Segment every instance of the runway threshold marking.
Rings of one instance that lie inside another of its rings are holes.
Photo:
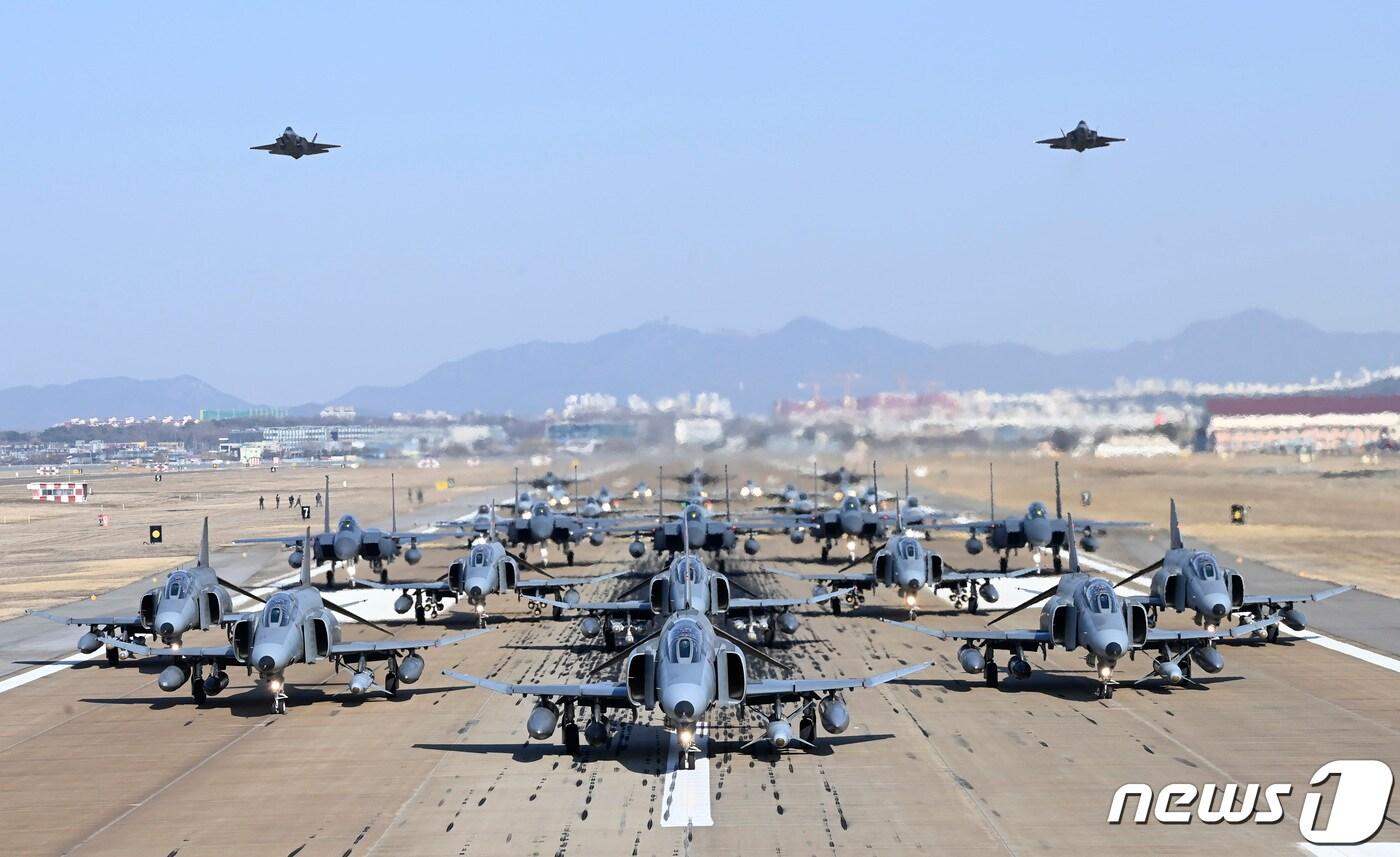
[[[690,770],[680,770],[678,766],[681,751],[675,737],[671,736],[667,762],[667,770],[663,780],[663,808],[661,826],[666,827],[708,827],[714,824],[711,812],[710,787],[710,773],[708,724],[702,723],[697,726],[695,742],[700,751],[697,755],[694,768]]]

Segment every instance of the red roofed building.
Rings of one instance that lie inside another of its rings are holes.
[[[1221,397],[1207,400],[1208,432],[1217,451],[1232,452],[1305,449],[1320,452],[1361,450],[1382,441],[1400,437],[1400,396],[1297,395],[1270,397]]]

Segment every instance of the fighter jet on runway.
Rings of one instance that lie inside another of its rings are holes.
[[[580,748],[578,717],[588,718],[583,734],[591,746],[602,746],[610,736],[608,711],[660,709],[667,729],[675,733],[683,768],[693,768],[697,726],[718,707],[736,707],[761,715],[766,722],[764,735],[745,744],[745,748],[764,742],[780,751],[795,744],[811,749],[815,747],[817,717],[828,733],[841,733],[849,726],[849,715],[841,691],[872,687],[930,667],[930,661],[863,678],[811,679],[760,679],[749,676],[747,658],[757,658],[785,670],[786,666],[714,625],[703,611],[689,606],[669,615],[659,631],[607,663],[625,659],[620,680],[581,684],[569,683],[518,684],[449,671],[443,674],[502,694],[535,697],[537,701],[527,720],[527,731],[536,741],[551,738],[562,718],[566,751],[576,755]]]
[[[167,692],[174,692],[190,680],[194,699],[202,705],[207,697],[222,692],[228,684],[227,668],[232,665],[245,666],[250,672],[256,669],[263,684],[273,695],[272,709],[274,714],[285,714],[287,697],[284,670],[294,663],[312,664],[326,658],[350,671],[348,691],[357,696],[378,690],[395,697],[401,682],[411,684],[421,677],[425,662],[415,650],[450,645],[486,632],[487,628],[431,640],[342,641],[337,613],[391,635],[386,629],[326,600],[311,584],[312,557],[303,554],[299,586],[271,595],[259,613],[242,618],[231,626],[229,646],[155,649],[110,637],[101,638],[108,644],[145,657],[165,657],[173,661],[158,677],[158,687]],[[377,660],[386,662],[385,684],[379,687],[369,663]],[[213,670],[207,678],[203,673],[207,666]]]
[[[924,548],[919,538],[901,533],[839,570],[827,573],[800,573],[773,568],[766,571],[796,579],[818,582],[813,595],[825,595],[830,587],[841,585],[854,587],[846,591],[845,601],[853,609],[865,601],[864,592],[871,591],[877,586],[890,586],[898,589],[913,618],[918,605],[918,596],[924,589],[949,590],[955,607],[965,606],[969,613],[975,613],[979,606],[979,597],[993,604],[1000,597],[990,579],[1023,576],[1036,572],[1034,568],[1012,571],[956,570],[946,566],[941,556]],[[869,560],[873,569],[868,572],[851,572],[847,569]],[[831,600],[833,614],[840,615],[841,600]],[[894,527],[897,533],[904,529],[901,521]]]
[[[137,616],[81,617],[62,617],[46,611],[33,611],[35,615],[63,624],[88,626],[89,630],[78,641],[78,650],[88,655],[103,647],[103,637],[144,644],[143,634],[154,635],[167,645],[178,648],[185,632],[235,623],[250,614],[233,612],[229,589],[260,601],[258,597],[220,578],[210,565],[208,517],[204,521],[199,550],[195,567],[171,571],[162,586],[151,589],[142,596]],[[121,649],[108,643],[106,655],[109,664],[117,666]]]
[[[1029,678],[1032,669],[1025,651],[1055,647],[1071,652],[1083,647],[1089,666],[1098,670],[1097,698],[1111,698],[1116,684],[1112,677],[1120,659],[1133,651],[1157,649],[1150,673],[1138,682],[1157,676],[1172,685],[1190,680],[1191,661],[1213,674],[1224,668],[1223,658],[1212,643],[1219,638],[1248,636],[1279,621],[1279,616],[1229,629],[1168,631],[1149,627],[1145,608],[1119,596],[1108,580],[1081,572],[1075,545],[1072,539],[1069,545],[1069,572],[1060,578],[1058,585],[1028,600],[992,620],[988,626],[1044,600],[1039,629],[1002,631],[989,628],[969,630],[939,630],[903,622],[890,623],[940,639],[966,640],[957,655],[962,668],[969,673],[983,672],[987,686],[996,687],[998,679],[995,650],[1009,650],[1008,674],[1017,679]],[[1119,586],[1160,567],[1156,562],[1120,581]]]
[[[1048,145],[1053,149],[1074,150],[1081,153],[1088,149],[1106,147],[1112,143],[1124,142],[1126,138],[1117,138],[1102,136],[1096,131],[1088,127],[1086,122],[1082,120],[1068,133],[1062,132],[1060,137],[1037,140],[1036,143]]]
[[[1174,499],[1170,502],[1170,544],[1159,569],[1153,575],[1149,596],[1128,596],[1129,602],[1146,606],[1148,625],[1155,627],[1159,610],[1194,611],[1196,624],[1212,630],[1231,614],[1241,614],[1255,621],[1267,618],[1277,612],[1283,624],[1296,631],[1305,630],[1307,617],[1294,605],[1324,600],[1354,589],[1351,584],[1304,595],[1273,595],[1247,594],[1244,578],[1236,571],[1222,567],[1211,553],[1204,550],[1184,548]],[[1270,643],[1278,639],[1279,623],[1268,625],[1267,634]]]
[[[408,565],[414,565],[423,558],[418,543],[442,538],[446,533],[418,533],[397,531],[395,479],[391,473],[391,531],[361,527],[355,516],[347,514],[341,517],[335,530],[331,530],[331,492],[330,477],[326,476],[324,512],[324,531],[314,537],[311,543],[314,563],[329,563],[326,580],[328,586],[335,586],[335,562],[349,563],[361,559],[368,561],[382,582],[387,582],[387,564],[401,554]],[[280,543],[293,548],[287,562],[294,568],[300,568],[305,547],[302,537],[298,536],[236,539],[233,544]]]
[[[295,132],[289,125],[280,136],[271,144],[249,147],[253,150],[265,151],[273,155],[283,155],[298,159],[304,156],[322,154],[340,146],[336,144],[321,144],[316,141],[317,134],[309,141]]]
[[[756,642],[761,634],[766,645],[772,646],[778,630],[790,635],[798,630],[798,620],[791,608],[839,598],[852,590],[819,593],[807,598],[761,598],[745,589],[722,573],[709,569],[698,556],[686,552],[674,558],[668,569],[653,576],[645,584],[649,597],[645,600],[623,600],[607,602],[563,602],[526,595],[527,599],[561,610],[581,611],[587,614],[580,624],[581,633],[589,639],[602,634],[606,650],[613,651],[621,634],[629,645],[634,630],[658,617],[664,617],[687,608],[696,609],[720,623],[727,618],[738,631],[747,633],[750,642]],[[742,591],[746,596],[734,596],[734,590]]]
[[[984,535],[986,547],[1002,554],[999,560],[1000,570],[1005,571],[1009,566],[1010,553],[1023,549],[1049,549],[1052,555],[1054,571],[1062,571],[1061,550],[1072,540],[1071,532],[1080,534],[1080,545],[1087,553],[1097,550],[1097,535],[1110,528],[1145,527],[1147,522],[1125,521],[1081,521],[1077,532],[1068,524],[1063,514],[1059,465],[1055,462],[1055,517],[1049,517],[1047,505],[1039,501],[1030,503],[1024,516],[997,519],[995,514],[994,481],[989,463],[990,514],[988,520],[967,522],[935,524],[934,530],[966,529],[970,534],[964,546],[969,554],[978,555],[985,545],[977,536]]]
[[[485,626],[488,595],[514,592],[518,595],[545,594],[563,598],[561,606],[577,603],[582,600],[576,588],[630,573],[627,569],[594,577],[525,579],[520,576],[520,565],[543,571],[510,554],[500,542],[490,539],[473,546],[470,552],[452,563],[445,578],[432,581],[382,583],[359,580],[359,585],[404,592],[394,603],[395,612],[402,614],[414,609],[417,624],[424,624],[428,616],[435,618],[444,607],[443,600],[465,598],[473,608],[481,625]],[[538,612],[539,600],[531,600],[532,612]],[[563,613],[557,605],[553,615],[558,619]]]

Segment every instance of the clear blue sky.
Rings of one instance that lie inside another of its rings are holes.
[[[1168,335],[1191,321],[1261,305],[1341,331],[1399,327],[1400,4],[1148,4],[549,4],[106,4],[4,4],[0,21],[6,70],[0,218],[8,337],[0,386],[119,374],[151,378],[187,372],[251,400],[292,402],[336,394],[357,383],[404,382],[447,358],[537,338],[579,339],[662,316],[705,329],[767,330],[798,314],[876,325],[922,341],[1024,341],[1055,350]],[[300,162],[249,151],[289,125],[345,148]],[[1080,119],[1128,143],[1082,155],[1032,145]]]

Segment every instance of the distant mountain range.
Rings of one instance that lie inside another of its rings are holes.
[[[405,385],[357,387],[325,403],[354,405],[363,414],[427,410],[538,413],[561,404],[569,393],[607,392],[621,399],[634,393],[650,400],[682,391],[719,393],[731,399],[739,413],[767,413],[776,399],[807,398],[816,383],[826,396],[900,389],[985,389],[997,392],[1025,392],[1064,388],[1105,388],[1122,379],[1158,378],[1220,383],[1241,382],[1290,383],[1400,365],[1400,333],[1334,333],[1263,310],[1253,310],[1193,324],[1170,338],[1135,343],[1116,349],[1082,349],[1055,355],[1024,345],[929,344],[907,340],[872,327],[842,329],[812,318],[799,318],[770,333],[706,333],[667,323],[650,323],[578,343],[535,342],[480,352],[443,364]],[[33,429],[79,415],[194,414],[201,408],[249,407],[247,403],[189,376],[152,381],[112,378],[41,387],[0,389],[0,427]],[[296,407],[295,412],[313,412],[320,404]],[[947,320],[931,329],[948,329]]]

